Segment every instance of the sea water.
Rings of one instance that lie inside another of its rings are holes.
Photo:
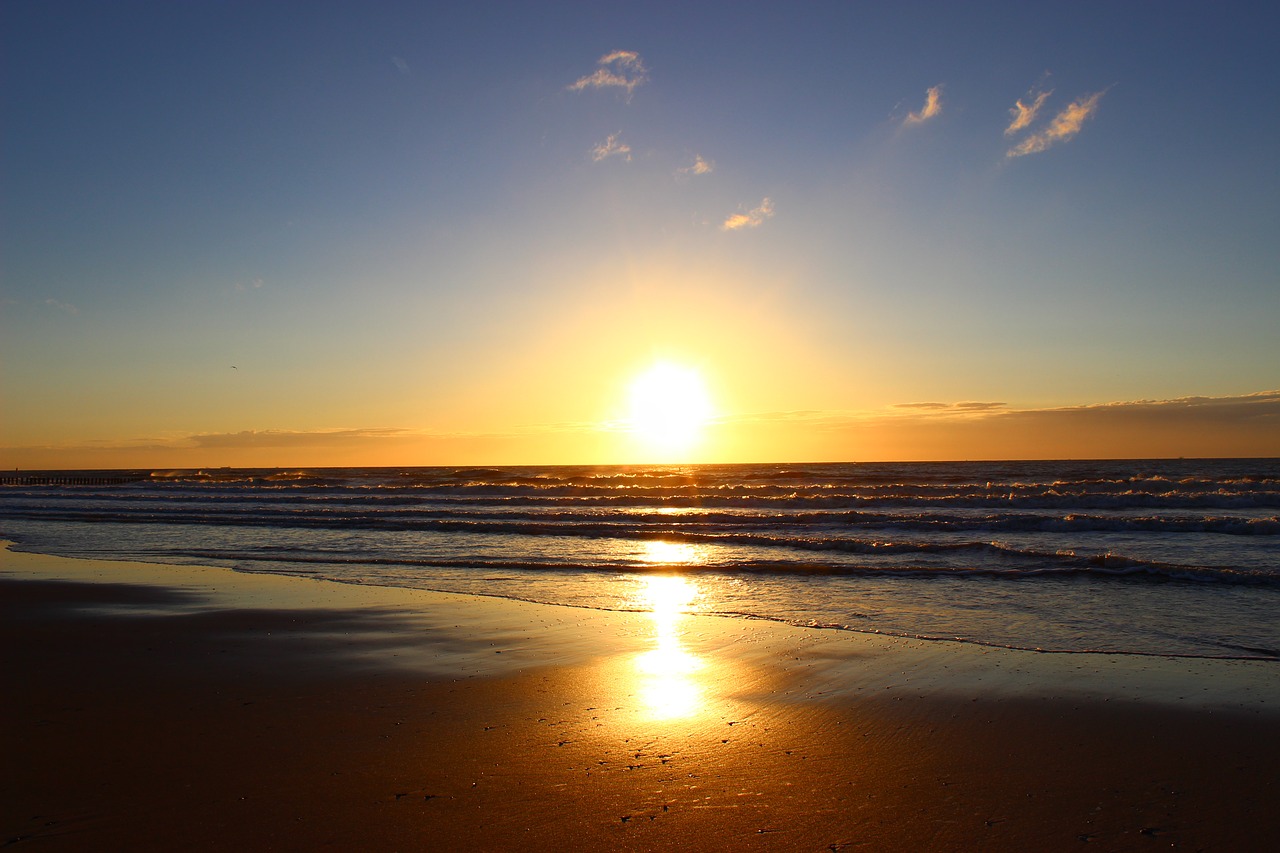
[[[241,571],[311,576],[335,581],[463,592],[602,609],[642,609],[644,579],[661,572],[687,578],[690,611],[830,628],[1064,652],[1082,651],[1280,660],[1280,459],[866,464],[154,471],[8,476],[0,487],[0,534],[24,549],[71,556],[224,566]]]

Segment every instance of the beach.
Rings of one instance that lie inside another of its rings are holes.
[[[86,560],[5,551],[0,569],[0,628],[5,680],[2,736],[9,767],[0,833],[15,850],[159,849],[622,849],[995,850],[1264,849],[1278,826],[1269,805],[1280,788],[1280,688],[1271,662],[1179,659],[1131,655],[1051,655],[670,612],[618,613],[490,598],[238,573],[224,569]]]
[[[1277,114],[1254,100],[1279,80],[1280,4],[961,3],[383,3],[0,3],[0,184],[0,853],[271,851],[873,851],[1280,851],[1280,267]]]

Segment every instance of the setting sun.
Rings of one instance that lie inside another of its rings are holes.
[[[694,369],[668,362],[659,362],[632,380],[629,391],[629,426],[633,435],[650,449],[665,453],[681,453],[689,451],[697,444],[707,423],[713,415],[713,408],[701,375]]]

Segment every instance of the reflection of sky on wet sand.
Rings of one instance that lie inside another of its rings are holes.
[[[689,717],[701,709],[703,691],[696,674],[703,668],[703,661],[683,647],[681,623],[699,593],[697,585],[685,577],[674,575],[655,575],[645,579],[640,597],[653,622],[653,648],[639,655],[636,660],[639,694],[649,714],[655,718],[666,719]]]

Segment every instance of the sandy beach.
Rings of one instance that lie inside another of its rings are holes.
[[[0,653],[5,683],[0,713],[6,781],[0,812],[0,843],[15,850],[445,849],[989,850],[1262,850],[1279,829],[1272,806],[1280,789],[1280,670],[1268,662],[1045,654],[802,628],[755,620],[682,615],[659,604],[653,613],[620,613],[198,568],[69,559],[5,551],[0,562]]]

